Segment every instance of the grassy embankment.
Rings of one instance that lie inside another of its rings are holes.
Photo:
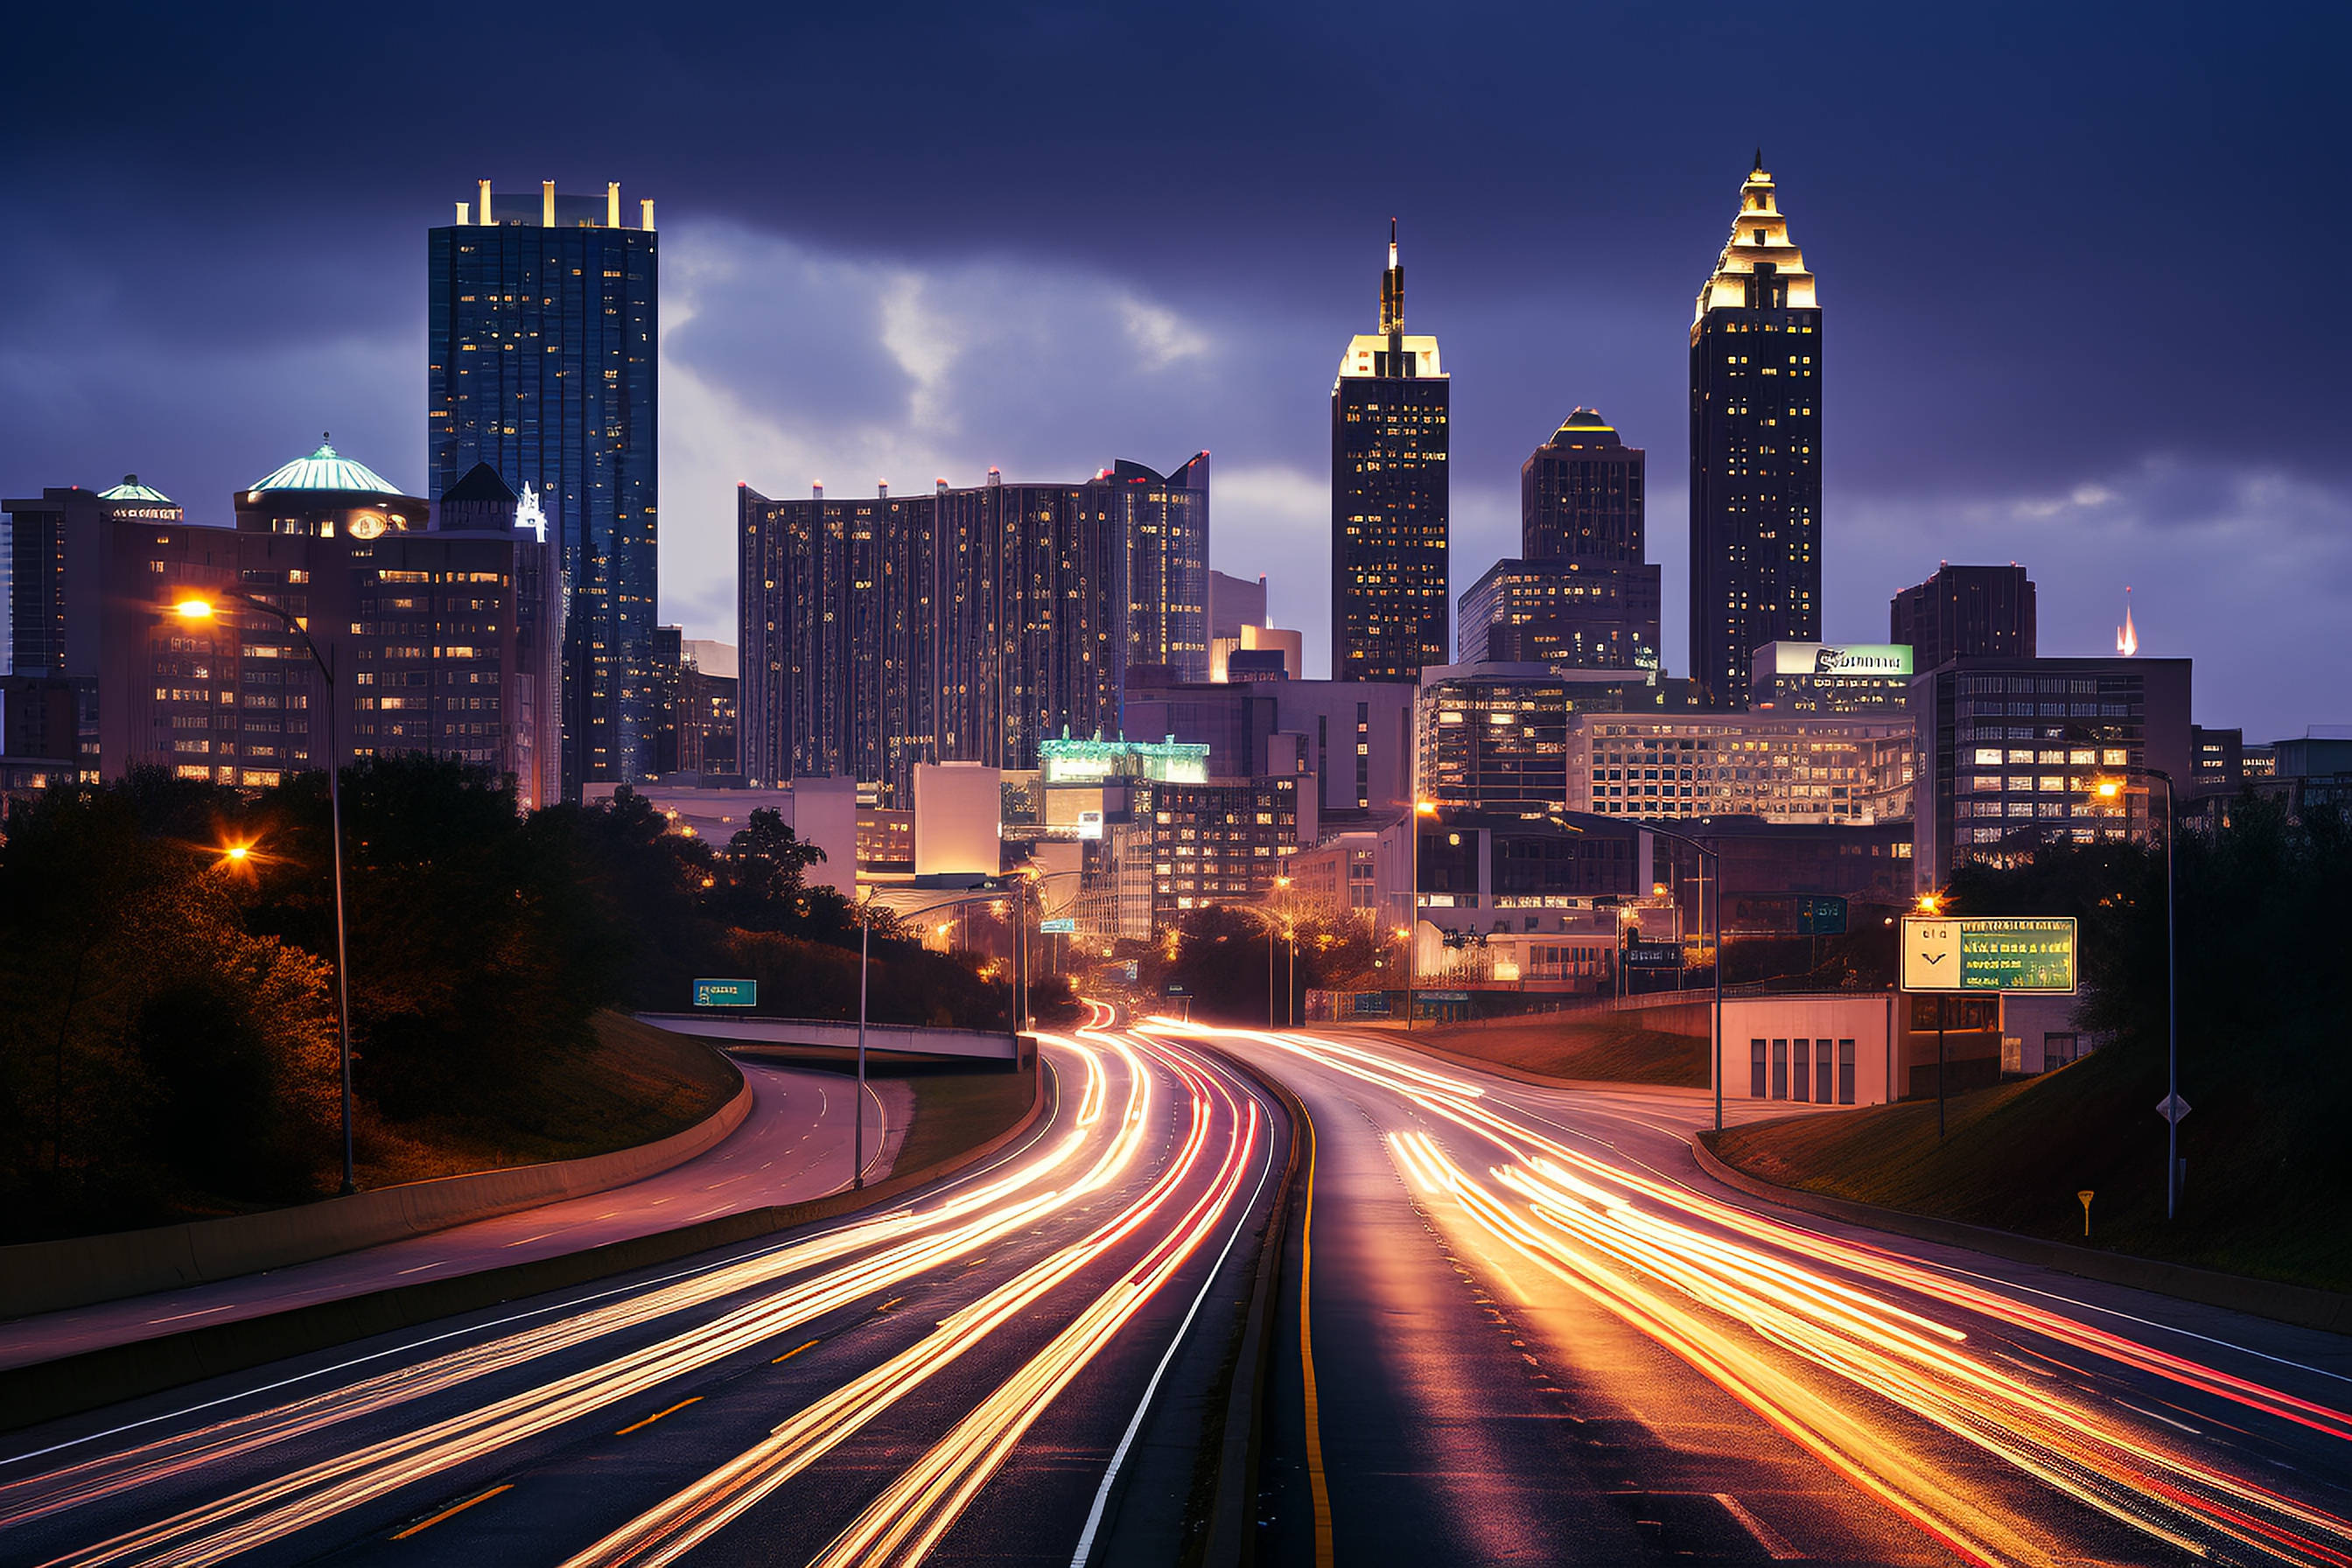
[[[1601,1012],[1567,1015],[1500,1026],[1416,1028],[1413,1038],[1453,1055],[1549,1077],[1684,1087],[1705,1087],[1708,1081],[1706,1037],[1652,1028],[1654,1014]]]
[[[735,1094],[740,1080],[729,1065],[696,1041],[608,1011],[593,1016],[593,1038],[552,1049],[530,1082],[496,1099],[421,1121],[369,1129],[361,1142],[360,1184],[370,1188],[471,1172],[590,1156],[648,1142],[682,1131],[715,1112]]]
[[[2352,1202],[2347,1202],[2342,1139],[2329,1142],[2312,1119],[2292,1113],[2294,1085],[2246,1066],[2242,1054],[2197,1051],[2184,1039],[2183,1094],[2197,1109],[2181,1127],[2181,1152],[2189,1165],[2178,1219],[2164,1218],[2165,1126],[2153,1109],[2166,1091],[2162,1056],[2101,1053],[2052,1074],[1952,1099],[1947,1134],[1939,1142],[1933,1100],[1729,1128],[1716,1147],[1727,1163],[1762,1179],[1869,1204],[2198,1267],[2338,1290],[2352,1289]],[[2092,1236],[2086,1244],[2077,1191],[2093,1190]]]

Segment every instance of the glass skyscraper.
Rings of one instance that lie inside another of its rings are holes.
[[[563,638],[562,773],[564,798],[578,799],[583,784],[638,781],[652,768],[656,701],[652,665],[657,591],[657,250],[651,200],[640,201],[628,226],[617,184],[600,197],[559,196],[549,181],[534,195],[495,195],[485,180],[477,203],[458,202],[456,224],[429,231],[428,490],[437,496],[481,461],[520,493],[529,486],[560,549],[568,597]]]
[[[1738,216],[1715,268],[1699,291],[1690,332],[1691,673],[1721,707],[1748,707],[1753,651],[1769,642],[1820,640],[1822,618],[1822,320],[1812,275],[1790,237],[1760,154],[1742,187]]]

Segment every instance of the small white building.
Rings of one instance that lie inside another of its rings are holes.
[[[1725,1099],[1838,1105],[1874,1105],[1890,1101],[1889,1085],[1896,1079],[1897,993],[1864,992],[1853,994],[1815,994],[1727,999],[1723,1005],[1721,1081]]]

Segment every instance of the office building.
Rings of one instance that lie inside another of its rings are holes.
[[[99,711],[106,538],[117,521],[173,523],[184,521],[184,510],[167,496],[126,473],[121,484],[94,491],[79,487],[46,488],[39,497],[0,501],[7,519],[9,626],[8,671],[15,676],[67,683],[73,710],[74,742],[61,758],[43,758],[42,778],[96,782],[104,772]],[[44,692],[43,734],[53,721],[54,692]],[[62,759],[73,764],[62,770],[54,764]]]
[[[1854,824],[1873,821],[1868,801],[1875,742],[1908,734],[1912,721],[1907,715],[1857,716],[1793,715],[1754,711],[1656,716],[1592,714],[1573,716],[1566,731],[1570,809],[1663,820],[1703,816],[1754,816],[1769,822]]]
[[[510,775],[525,808],[552,803],[561,785],[556,734],[561,578],[553,547],[521,521],[516,497],[486,464],[454,483],[439,506],[400,492],[372,470],[323,444],[235,496],[235,528],[127,521],[109,524],[100,626],[101,755],[110,778],[140,765],[166,765],[181,777],[246,785],[274,785],[291,773],[396,751],[454,757]],[[293,631],[265,612],[238,608],[225,589],[252,595],[304,619],[338,679],[331,693]],[[172,607],[193,597],[215,605],[211,620],[186,620]]]
[[[1332,395],[1332,678],[1342,680],[1413,681],[1423,666],[1447,662],[1451,646],[1448,595],[1450,394],[1435,336],[1406,335],[1402,277],[1393,222],[1376,334],[1355,335],[1343,356]]]
[[[1755,649],[1751,669],[1750,705],[1753,710],[1801,714],[1907,713],[1908,688],[1913,670],[1912,649],[1901,645],[1823,644],[1813,642],[1776,641]]]
[[[1927,582],[1897,592],[1890,601],[1889,642],[1912,647],[1916,670],[1929,671],[1956,658],[1979,656],[2032,658],[2037,655],[2036,591],[2024,568],[2013,563],[2005,566],[1942,565]]]
[[[584,783],[637,780],[652,769],[656,703],[651,667],[657,593],[657,435],[658,254],[650,200],[626,212],[615,184],[596,198],[559,195],[551,181],[534,194],[495,195],[483,180],[477,203],[458,202],[455,225],[431,229],[428,243],[428,487],[438,496],[480,462],[543,510],[571,595],[563,640],[562,775],[565,799],[579,799]]]
[[[1617,565],[1645,563],[1645,450],[1623,445],[1618,432],[1595,411],[1580,406],[1523,464],[1521,473],[1522,556],[1530,559],[1561,559]]]
[[[1167,476],[1126,460],[1079,484],[1008,484],[992,469],[982,486],[866,499],[774,500],[739,487],[739,765],[751,778],[842,775],[878,786],[885,807],[903,808],[915,765],[936,761],[975,761],[1016,771],[1035,767],[1037,743],[1050,736],[1119,734],[1119,693],[1130,666],[1163,666],[1193,681],[1207,676],[1208,457],[1202,452]]]
[[[1292,679],[1214,683],[1172,681],[1149,669],[1130,672],[1125,704],[1126,732],[1139,738],[1160,736],[1208,746],[1210,776],[1240,777],[1305,772],[1317,781],[1301,810],[1318,825],[1343,824],[1365,814],[1376,816],[1402,810],[1411,804],[1413,757],[1413,688],[1403,683]]]
[[[1654,564],[1614,565],[1559,558],[1501,560],[1460,596],[1460,663],[1539,662],[1558,668],[1654,671],[1660,668],[1661,573]]]
[[[2184,797],[2234,796],[2242,793],[2247,782],[2243,730],[2210,728],[2191,724],[2192,783],[2184,788]]]
[[[1207,590],[1209,634],[1213,638],[1237,638],[1245,626],[1266,626],[1269,613],[1267,579],[1262,574],[1255,581],[1212,570],[1208,575]]]
[[[2161,770],[2176,782],[2185,805],[2194,775],[2190,734],[2191,664],[2184,658],[2115,658],[2033,659],[1961,656],[1916,679],[1912,684],[1912,715],[1918,745],[1914,811],[1916,874],[1921,889],[1936,888],[1964,860],[2010,861],[2045,842],[2086,843],[2146,835],[2163,809],[2146,780],[2124,775],[2124,791],[2113,800],[2098,796],[2097,784],[2130,766]]]
[[[1303,679],[1303,634],[1297,630],[1244,624],[1234,636],[1211,638],[1208,680],[1213,682]]]
[[[1567,809],[1573,791],[1565,739],[1571,717],[1592,713],[1657,713],[1699,711],[1696,684],[1643,671],[1567,669],[1537,663],[1497,661],[1425,669],[1416,702],[1417,796],[1451,807],[1475,809],[1506,816],[1533,817]]]
[[[1759,155],[1741,190],[1738,217],[1714,269],[1698,292],[1690,334],[1691,675],[1702,681],[1719,707],[1747,707],[1753,651],[1769,641],[1820,639],[1822,614],[1822,319],[1814,281],[1778,206],[1776,187]]]
[[[2257,795],[2284,803],[2292,817],[2301,820],[2306,812],[2325,808],[2341,813],[2352,810],[2352,729],[2341,726],[2309,727],[2305,736],[2281,740],[2269,746],[2271,767],[2259,774],[2249,769]]]
[[[1263,897],[1299,844],[1299,780],[1293,776],[1152,782],[1137,786],[1135,811],[1150,816],[1154,926],[1163,925],[1172,914],[1213,904],[1246,902]]]

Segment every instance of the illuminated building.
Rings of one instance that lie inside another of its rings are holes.
[[[1261,898],[1299,843],[1299,781],[1292,776],[1192,782],[1151,782],[1137,785],[1133,806],[1138,821],[1150,823],[1154,918],[1158,925],[1171,914],[1212,904],[1241,902]]]
[[[1538,662],[1558,667],[1654,672],[1659,668],[1660,569],[1654,565],[1615,566],[1560,559],[1500,560],[1460,597],[1460,665],[1496,662]]]
[[[1564,669],[1536,663],[1497,662],[1425,669],[1417,700],[1417,795],[1448,807],[1473,808],[1502,816],[1534,817],[1566,809],[1574,792],[1565,741],[1572,716],[1582,714],[1695,710],[1697,693],[1690,681],[1658,678],[1654,672]]]
[[[1822,611],[1822,320],[1812,275],[1790,237],[1760,155],[1741,189],[1739,213],[1714,269],[1699,290],[1690,333],[1691,673],[1723,708],[1747,707],[1753,650],[1772,640],[1819,640]]]
[[[1748,816],[1777,823],[1866,823],[1873,820],[1870,804],[1875,742],[1910,733],[1909,716],[1788,715],[1753,711],[1649,716],[1606,714],[1576,715],[1567,726],[1567,773],[1571,810],[1664,820],[1711,816]]]
[[[1302,773],[1318,781],[1301,807],[1317,826],[1301,839],[1311,843],[1320,826],[1403,810],[1411,797],[1413,688],[1404,683],[1288,679],[1216,683],[1172,681],[1148,668],[1129,673],[1124,712],[1126,730],[1136,736],[1163,736],[1207,746],[1212,776],[1230,777]]]
[[[7,519],[9,673],[67,685],[74,711],[72,744],[37,770],[45,782],[60,777],[95,783],[104,771],[99,715],[105,539],[116,521],[179,522],[185,517],[183,507],[128,473],[120,484],[96,492],[76,487],[45,488],[40,497],[0,501]],[[42,688],[44,744],[56,744],[55,709],[63,700],[52,688]]]
[[[1267,626],[1269,595],[1266,578],[1263,575],[1253,581],[1212,570],[1208,581],[1209,631],[1212,638],[1239,638],[1244,626]]]
[[[1451,647],[1448,595],[1450,395],[1436,338],[1404,333],[1403,279],[1392,223],[1388,268],[1383,277],[1378,334],[1355,335],[1343,356],[1332,395],[1332,677],[1341,680],[1412,681],[1423,666],[1446,663]]]
[[[1952,658],[1968,655],[2032,658],[2037,654],[2036,591],[2024,568],[2014,563],[2004,566],[1956,566],[1947,563],[1924,583],[1896,593],[1890,601],[1889,642],[1912,646],[1917,671],[1929,671]]]
[[[1908,685],[1913,673],[1912,649],[1903,645],[1831,645],[1811,642],[1778,641],[1761,646],[1753,654],[1750,691],[1751,708],[1786,713],[1811,714],[1906,713],[1908,709]]]
[[[562,784],[556,747],[560,575],[552,547],[521,521],[517,499],[485,464],[462,478],[435,508],[323,444],[235,496],[236,527],[118,521],[107,533],[100,705],[105,773],[113,778],[138,765],[168,766],[177,776],[239,785],[274,785],[290,774],[326,766],[326,688],[297,634],[266,612],[239,609],[225,590],[247,593],[303,619],[335,672],[337,763],[396,751],[454,757],[511,775],[525,808],[553,803]],[[215,605],[210,620],[181,618],[173,606],[193,597]]]
[[[478,203],[458,202],[455,225],[432,228],[428,242],[428,484],[437,496],[482,462],[519,493],[528,487],[543,508],[571,592],[563,644],[562,777],[565,798],[578,799],[584,783],[635,781],[651,770],[656,718],[650,659],[657,595],[657,426],[658,254],[650,200],[625,213],[616,184],[596,197],[559,196],[549,181],[535,194],[497,195],[482,181]]]
[[[2186,658],[2116,658],[2031,659],[1963,656],[1923,675],[1912,684],[1912,715],[1919,741],[1915,791],[1916,870],[1922,890],[1940,886],[1953,867],[1971,858],[2004,862],[2043,842],[2083,843],[2145,837],[2162,814],[2161,795],[2118,770],[2146,766],[2168,773],[2179,793],[2177,807],[2189,805],[2195,777],[2190,740],[2191,663]],[[2100,781],[2120,779],[2125,788],[2111,800],[2095,793]]]
[[[740,768],[756,779],[841,774],[880,786],[882,805],[903,807],[914,766],[929,761],[974,760],[1016,771],[1035,767],[1038,743],[1051,736],[1118,734],[1121,686],[1130,666],[1164,666],[1195,680],[1208,673],[1209,458],[1204,451],[1167,476],[1126,460],[1080,484],[1007,484],[992,469],[984,486],[868,499],[774,500],[739,487]]]

